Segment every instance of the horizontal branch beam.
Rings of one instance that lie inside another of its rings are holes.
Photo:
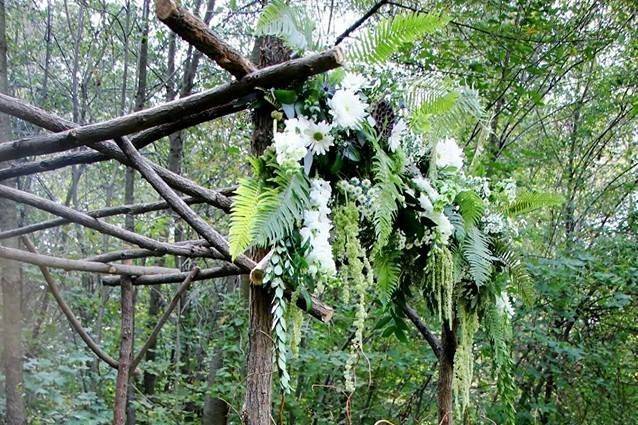
[[[325,323],[331,322],[335,310],[325,304],[313,294],[311,297],[311,305],[308,305],[304,297],[297,297],[296,304],[299,308],[308,313],[313,317]],[[219,266],[207,269],[202,269],[192,281],[199,281],[222,277],[241,275],[249,273],[230,263],[226,263]],[[151,285],[170,284],[183,282],[190,272],[182,272],[163,275],[146,275],[133,278],[133,285]],[[105,276],[101,278],[102,283],[107,286],[119,286],[121,280],[117,277]],[[286,290],[284,294],[288,300],[292,300],[292,291]]]
[[[37,196],[17,189],[10,188],[0,184],[0,197],[10,199],[16,202],[23,203],[66,219],[73,222],[136,245],[140,247],[168,254],[179,255],[187,257],[191,257],[197,249],[191,246],[181,246],[158,241],[136,233],[126,230],[93,217],[87,214],[63,205]],[[206,248],[200,248],[199,251],[206,251]]]
[[[206,202],[221,209],[226,212],[230,211],[231,202],[228,198],[212,190],[201,187],[194,182],[182,176],[156,164],[153,165],[154,170],[171,186],[180,191],[189,195],[203,198]],[[113,141],[98,143],[90,143],[91,147],[97,150],[110,158],[113,158],[125,165],[132,166],[127,157]],[[45,111],[22,102],[21,111],[31,111],[34,119],[40,122],[47,118],[58,127],[62,125],[72,126],[73,124]],[[6,100],[6,97],[0,97],[0,104]],[[11,98],[13,103],[20,102],[17,99]],[[125,136],[121,138],[128,140]],[[1,149],[5,145],[0,145]]]
[[[125,249],[99,254],[84,259],[88,261],[105,262],[121,261],[124,260],[163,256],[164,254],[160,252],[141,248],[136,249]],[[192,240],[177,242],[174,245],[187,246],[191,246],[195,252],[190,258],[201,258],[222,259],[226,258],[224,256],[215,250],[209,248],[209,244],[206,240],[200,239],[198,240]],[[198,249],[205,247],[209,249],[205,251]]]
[[[69,149],[65,146],[77,147],[83,144],[90,144],[131,134],[172,120],[176,116],[190,114],[222,104],[249,94],[257,87],[265,89],[288,85],[293,81],[302,80],[306,78],[341,66],[343,62],[343,54],[339,48],[334,48],[327,51],[264,68],[247,75],[240,80],[228,83],[206,91],[140,111],[98,123],[75,128],[63,132],[50,135],[39,136],[7,142],[0,145],[0,162],[35,155],[57,152]]]
[[[133,279],[133,285],[154,285],[178,283],[183,282],[190,272],[177,272],[173,273],[158,275],[150,275],[140,276]],[[247,273],[235,265],[228,263],[218,266],[201,270],[192,281],[197,281],[223,277],[242,275]],[[101,280],[105,286],[120,286],[120,278],[104,276]]]
[[[223,40],[202,21],[187,10],[177,5],[171,0],[155,0],[157,17],[173,31],[228,72],[238,79],[257,70],[256,66]]]
[[[75,330],[91,351],[98,357],[114,369],[118,369],[118,362],[100,348],[84,328],[74,314],[70,307],[62,297],[60,289],[50,273],[47,267],[43,266],[38,266],[50,291],[63,313],[69,322],[73,330]],[[27,249],[34,254],[39,254],[31,241],[25,237],[21,237],[22,240]]]
[[[164,267],[150,266],[140,266],[112,263],[104,263],[80,260],[69,259],[34,253],[17,249],[6,247],[0,245],[0,258],[3,258],[34,265],[68,270],[121,275],[148,275],[165,274],[174,271],[174,269]]]
[[[156,211],[167,209],[169,205],[164,201],[148,203],[125,205],[100,209],[86,212],[87,215],[96,218],[101,218],[124,214],[136,215]],[[61,218],[48,220],[13,229],[0,232],[0,240],[23,235],[52,228],[70,223],[71,221]],[[190,205],[204,202],[201,198],[187,197],[183,201]]]
[[[256,99],[260,97],[260,93],[254,92],[249,95],[228,103],[224,105],[186,116],[178,116],[177,121],[157,126],[141,132],[131,137],[131,141],[140,149],[166,136],[204,122],[235,113],[248,108]],[[88,149],[84,149],[80,151],[62,154],[45,159],[16,164],[8,168],[0,169],[0,181],[6,179],[54,170],[73,165],[94,163],[112,159],[108,155]],[[38,109],[22,101],[0,93],[0,111],[55,132],[63,131],[69,128],[56,129],[57,117],[53,114],[48,114],[48,120],[42,120],[38,113],[34,114],[32,108]],[[69,144],[68,149],[73,148]]]

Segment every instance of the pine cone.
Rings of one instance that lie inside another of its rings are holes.
[[[371,113],[372,118],[376,121],[375,129],[382,140],[388,140],[392,130],[396,121],[396,116],[389,102],[382,100],[373,106]]]

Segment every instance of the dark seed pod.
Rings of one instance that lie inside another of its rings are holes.
[[[375,128],[380,139],[387,141],[389,139],[392,130],[396,121],[396,115],[394,112],[390,103],[385,100],[381,100],[372,107],[371,116],[376,121]]]

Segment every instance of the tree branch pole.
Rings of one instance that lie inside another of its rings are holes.
[[[17,189],[10,188],[0,184],[0,197],[11,199],[16,202],[23,203],[67,219],[72,222],[77,223],[100,232],[134,244],[140,247],[169,254],[180,255],[187,257],[191,257],[193,253],[198,251],[205,252],[208,248],[199,248],[192,246],[181,246],[158,241],[136,233],[132,232],[126,230],[60,204]]]
[[[130,138],[135,146],[140,149],[160,139],[173,133],[196,125],[211,120],[238,112],[247,108],[261,95],[257,91],[221,106],[178,118],[176,121],[154,127],[136,134]],[[0,169],[0,180],[54,170],[73,165],[95,163],[110,159],[108,155],[94,151],[84,147],[81,151],[63,154],[50,158],[17,164],[8,168]],[[0,111],[40,126],[55,132],[62,131],[69,129],[55,130],[56,121],[41,120],[38,111],[43,112],[50,118],[58,118],[54,115],[12,97],[0,94]]]
[[[50,291],[72,328],[77,333],[87,346],[95,355],[106,363],[111,367],[117,369],[118,367],[118,362],[100,348],[83,327],[61,295],[60,289],[46,266],[38,266]],[[37,250],[32,242],[26,237],[21,237],[22,241],[27,249],[34,254],[38,254]]]
[[[113,425],[123,425],[126,423],[127,399],[129,380],[129,373],[131,369],[132,357],[134,322],[134,291],[132,285],[130,276],[123,275],[121,278],[121,322],[120,345],[120,351],[115,388],[114,418]]]
[[[215,107],[249,94],[257,87],[265,89],[289,85],[291,81],[296,81],[342,66],[344,56],[338,47],[317,54],[264,68],[247,75],[240,80],[228,83],[203,92],[99,123],[86,125],[50,135],[38,136],[7,142],[0,146],[0,161],[23,158],[27,156],[57,152],[77,147],[82,144],[90,144],[120,137],[158,125],[173,121],[176,117],[194,113],[203,109]]]
[[[164,201],[157,202],[110,207],[86,212],[87,215],[96,218],[101,218],[124,214],[138,215],[150,212],[163,210],[168,208],[168,204]],[[12,237],[20,236],[39,231],[56,227],[70,223],[71,221],[61,218],[48,220],[0,232],[0,240]],[[182,199],[189,205],[206,202],[200,198],[186,197]]]
[[[182,296],[189,288],[193,280],[199,272],[199,268],[194,267],[189,273],[175,293],[169,305],[166,309],[161,317],[156,324],[149,337],[135,357],[131,365],[131,370],[135,370],[144,357],[149,348],[154,344],[162,328],[177,305]]]
[[[117,140],[119,146],[143,176],[160,195],[160,196],[166,200],[173,210],[183,218],[192,228],[212,245],[212,246],[229,260],[231,259],[228,242],[185,203],[159,176],[150,165],[148,160],[142,156],[132,144],[127,140],[123,138]],[[244,255],[239,255],[234,262],[249,271],[256,266],[255,262]]]
[[[105,263],[130,259],[136,259],[152,257],[159,257],[164,255],[164,253],[146,249],[140,248],[138,249],[124,249],[96,255],[84,258],[84,260]],[[207,258],[223,260],[225,257],[215,250],[208,247],[211,245],[204,239],[199,239],[197,240],[191,240],[175,242],[175,245],[208,248],[207,252],[202,252],[201,255],[193,255],[192,258]]]
[[[183,282],[190,272],[175,272],[171,273],[158,275],[146,275],[135,277],[131,280],[134,286],[149,285],[157,285]],[[206,269],[201,269],[196,276],[191,280],[198,281],[221,277],[241,275],[246,273],[241,268],[229,263],[224,263],[222,265]],[[119,278],[106,276],[101,279],[103,285],[110,286],[120,286]]]
[[[215,62],[221,67],[238,79],[257,70],[257,67],[232,47],[217,36],[205,23],[185,9],[176,5],[174,1],[170,0],[155,0],[156,10],[157,17],[172,30],[186,41]]]
[[[311,305],[308,305],[304,297],[297,297],[296,304],[300,309],[306,312],[315,318],[325,323],[329,323],[334,315],[334,310],[329,306],[323,303],[320,299],[311,294]],[[247,272],[233,264],[225,263],[219,266],[207,269],[202,269],[192,281],[197,281],[206,280],[215,278],[247,274]],[[187,276],[188,272],[173,273],[156,275],[144,275],[133,278],[133,285],[154,285],[178,283],[183,282]],[[119,286],[119,277],[105,276],[101,279],[102,284],[108,286]],[[284,294],[287,300],[292,299],[292,291],[286,290]]]
[[[3,246],[0,245],[0,258],[3,258],[34,265],[68,270],[89,272],[106,274],[129,275],[143,275],[164,274],[173,272],[175,269],[165,267],[151,266],[139,266],[123,264],[95,262],[90,261],[69,259],[39,254]]]

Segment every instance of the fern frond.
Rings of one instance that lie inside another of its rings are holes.
[[[468,87],[455,85],[447,81],[428,79],[422,79],[415,82],[410,89],[406,100],[412,112],[410,119],[410,124],[415,131],[438,138],[453,134],[467,125],[472,121],[478,121],[485,126],[488,116],[482,107],[478,91]]]
[[[526,192],[519,194],[515,200],[504,208],[503,213],[511,217],[517,216],[523,214],[542,208],[560,206],[564,201],[563,197],[555,193],[543,192]]]
[[[310,184],[303,171],[298,171],[291,175],[279,172],[275,179],[277,185],[277,189],[269,189],[260,195],[258,203],[255,207],[258,211],[255,220],[252,238],[255,244],[259,246],[268,246],[291,232],[296,221],[302,218],[304,209],[308,202]]]
[[[469,228],[477,224],[483,215],[485,207],[482,199],[473,191],[463,191],[458,194],[455,199],[455,203],[459,206],[459,211],[465,223],[465,226]]]
[[[405,44],[414,42],[428,33],[432,33],[441,28],[450,20],[446,16],[431,14],[413,13],[411,14],[402,14],[379,22],[376,27],[359,37],[348,50],[348,55],[351,60],[369,63],[380,63],[386,61]]]
[[[255,179],[245,178],[240,180],[238,187],[233,198],[233,203],[231,208],[229,237],[230,253],[233,259],[244,252],[251,244],[256,219],[258,212],[256,205],[258,205],[262,187],[261,181]]]
[[[494,249],[495,257],[506,267],[510,278],[511,285],[516,288],[517,293],[526,304],[531,304],[534,298],[534,290],[531,278],[528,273],[526,268],[519,255],[506,243],[497,243]]]
[[[376,253],[373,260],[374,273],[377,280],[376,286],[378,297],[385,306],[390,301],[394,292],[399,285],[399,281],[401,273],[401,268],[399,263],[401,256],[401,252],[394,249],[388,249],[386,248]]]
[[[375,142],[375,152],[373,164],[374,182],[374,186],[378,193],[377,204],[374,212],[373,221],[377,238],[377,249],[381,249],[387,244],[398,208],[398,203],[402,196],[403,187],[405,185],[401,177],[403,170],[403,161],[398,155],[392,158],[386,153]]]
[[[271,35],[280,38],[293,49],[301,50],[305,50],[312,41],[312,34],[314,27],[312,20],[308,19],[301,8],[288,5],[282,0],[272,0],[263,10],[256,25],[256,35]]]
[[[478,286],[484,285],[489,279],[492,273],[493,268],[492,263],[493,257],[490,251],[488,237],[475,227],[468,230],[462,246],[462,250],[463,256],[469,265],[469,272],[471,277]]]

